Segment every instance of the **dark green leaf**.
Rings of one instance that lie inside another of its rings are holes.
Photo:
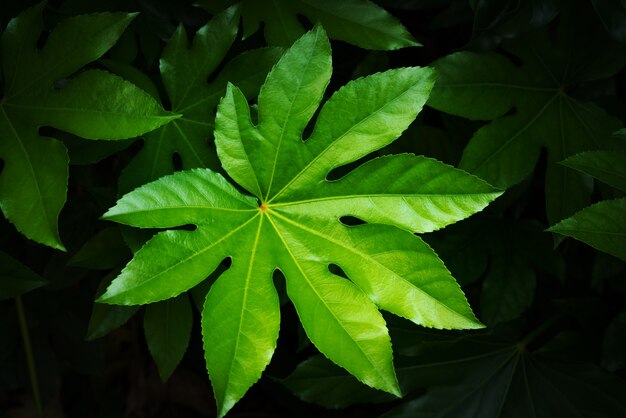
[[[72,17],[63,21],[50,33],[44,46],[39,50],[36,44],[42,30],[42,12],[44,2],[29,9],[10,21],[2,35],[0,48],[4,78],[3,98],[0,104],[0,157],[6,162],[0,177],[0,207],[5,216],[21,232],[29,238],[57,249],[64,249],[57,229],[57,219],[65,200],[68,172],[68,152],[60,141],[39,136],[37,129],[43,125],[50,126],[92,139],[117,139],[133,137],[162,125],[177,117],[165,111],[146,93],[120,78],[101,71],[86,71],[71,78],[81,67],[99,58],[116,42],[135,15],[123,13],[104,13]]]
[[[0,251],[0,300],[12,298],[35,289],[46,284],[45,280],[26,266],[5,253]]]
[[[144,317],[144,328],[146,340],[149,349],[157,365],[162,380],[166,382],[183,357],[190,339],[193,318],[190,302],[185,293],[175,298],[165,301],[147,305]]]
[[[626,198],[603,201],[590,206],[582,210],[571,217],[563,220],[547,230],[571,237],[584,242],[597,249],[603,251],[620,258],[626,261],[626,215]]]
[[[445,112],[476,120],[494,120],[477,131],[464,152],[460,166],[501,188],[507,188],[521,181],[531,173],[539,157],[541,146],[548,149],[545,196],[548,219],[552,223],[565,218],[589,203],[592,185],[589,178],[556,164],[569,156],[584,151],[612,146],[612,133],[620,127],[620,122],[594,104],[576,98],[568,93],[581,83],[611,76],[622,66],[620,59],[608,64],[609,56],[623,56],[621,49],[607,40],[603,41],[607,48],[596,48],[591,40],[583,38],[577,20],[564,18],[562,28],[558,35],[558,43],[551,44],[546,33],[541,32],[517,41],[509,41],[503,44],[506,50],[522,60],[523,66],[519,68],[501,54],[487,53],[458,52],[434,62],[439,76],[428,104]]]

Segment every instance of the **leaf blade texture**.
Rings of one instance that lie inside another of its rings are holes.
[[[410,232],[435,230],[481,210],[501,193],[480,179],[437,161],[407,154],[374,159],[354,171],[366,180],[359,190],[351,180],[328,181],[327,176],[333,168],[352,162],[395,140],[421,110],[434,81],[431,68],[405,68],[375,75],[349,83],[325,104],[310,138],[303,142],[303,132],[322,99],[331,71],[331,52],[325,32],[319,25],[295,42],[269,73],[259,95],[259,124],[253,125],[248,102],[238,88],[230,84],[217,110],[215,137],[219,156],[228,175],[254,196],[243,194],[219,174],[209,169],[194,169],[166,176],[125,195],[102,218],[133,226],[169,228],[195,224],[195,230],[170,230],[157,234],[136,255],[98,301],[115,304],[143,304],[174,297],[203,281],[227,258],[232,264],[213,284],[207,296],[202,315],[205,355],[218,406],[218,416],[223,416],[261,376],[275,348],[279,324],[278,295],[270,279],[277,268],[286,276],[287,292],[311,341],[323,354],[367,385],[400,396],[393,366],[391,342],[379,307],[426,326],[441,328],[481,328],[457,283],[431,248]],[[368,201],[386,194],[401,207],[389,215]],[[356,226],[343,225],[342,216],[360,216],[368,223]],[[404,177],[387,184],[387,176],[407,170]],[[332,272],[329,265],[337,264],[349,279]],[[324,207],[315,203],[328,197],[335,200]],[[356,197],[343,196],[354,187]]]

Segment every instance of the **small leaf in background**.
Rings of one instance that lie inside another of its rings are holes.
[[[190,339],[193,319],[191,305],[186,294],[182,294],[175,298],[147,305],[144,316],[144,331],[148,347],[157,365],[162,380],[166,382],[183,357]]]
[[[100,338],[110,333],[123,325],[139,310],[139,306],[130,306],[108,305],[93,303],[92,311],[89,321],[85,339],[89,341]],[[105,276],[101,281],[96,292],[96,296],[103,294],[106,289],[119,272],[119,270],[114,270]]]
[[[626,312],[620,312],[611,322],[607,328],[604,338],[602,348],[602,364],[604,368],[610,371],[616,371],[625,367],[626,367],[626,350],[623,349],[626,347]]]
[[[42,277],[34,272],[27,266],[18,261],[4,252],[0,251],[0,300],[12,298],[43,286],[47,283]]]
[[[620,258],[626,261],[626,215],[626,198],[603,201],[590,206],[580,211],[571,217],[564,220],[549,228],[548,231],[572,237],[578,240],[582,241],[599,250]]]
[[[591,179],[555,163],[582,151],[613,147],[612,133],[620,127],[620,122],[598,106],[575,95],[577,86],[612,76],[622,67],[624,54],[623,47],[597,33],[586,19],[572,13],[562,15],[555,42],[551,42],[546,31],[535,31],[518,40],[508,40],[501,45],[507,52],[506,56],[495,52],[479,53],[465,51],[454,53],[433,63],[438,72],[438,79],[428,104],[438,110],[475,120],[491,121],[476,132],[464,151],[460,167],[483,178],[498,187],[508,188],[529,176],[536,164],[543,146],[547,149],[547,162],[545,194],[547,218],[550,224],[560,220],[589,204],[592,188]],[[516,66],[507,56],[512,56],[521,61],[521,66]]]
[[[342,408],[361,403],[375,403],[392,401],[394,397],[386,393],[374,390],[362,384],[344,369],[338,367],[322,355],[314,355],[300,364],[291,375],[280,382],[302,400],[320,405],[329,408]]]
[[[0,104],[0,157],[6,163],[0,175],[0,207],[6,218],[22,233],[32,240],[64,251],[58,231],[57,218],[65,202],[68,176],[68,159],[66,147],[56,139],[40,136],[37,129],[41,126],[49,126],[90,139],[120,139],[132,137],[156,128],[177,117],[165,111],[148,94],[120,78],[99,70],[83,71],[68,79],[84,66],[99,58],[114,45],[135,15],[124,13],[101,13],[68,18],[57,25],[41,49],[37,49],[37,41],[42,29],[42,11],[45,3],[40,3],[10,21],[2,35],[0,48],[4,78],[3,100]]]
[[[265,38],[270,45],[288,47],[306,32],[297,15],[305,16],[310,22],[323,24],[330,38],[344,41],[366,49],[383,50],[390,50],[419,45],[400,22],[377,4],[368,0],[344,0],[340,2],[331,0],[273,0],[269,3],[259,2],[255,0],[244,0],[240,2],[244,27],[244,36],[248,37],[257,31],[263,22]],[[213,0],[203,0],[198,5],[214,12],[227,5],[234,4],[234,1],[214,4]]]
[[[426,100],[435,77],[429,68],[405,68],[376,74],[349,83],[334,94],[321,109],[310,139],[302,141],[303,132],[319,105],[331,73],[330,44],[322,28],[318,26],[298,40],[271,70],[260,91],[258,102],[259,126],[252,125],[249,104],[240,89],[230,84],[217,110],[216,143],[222,165],[231,177],[256,197],[242,194],[218,174],[208,169],[185,170],[149,183],[122,197],[103,218],[132,226],[166,228],[194,224],[195,229],[160,232],[145,245],[100,298],[99,302],[136,305],[172,298],[201,282],[229,256],[233,264],[212,285],[201,313],[205,356],[221,418],[259,378],[273,355],[279,326],[279,300],[271,278],[276,267],[285,275],[287,292],[311,341],[325,355],[366,384],[396,395],[400,394],[393,369],[391,346],[380,308],[433,328],[482,328],[457,284],[432,249],[412,233],[436,230],[481,210],[501,193],[483,181],[438,161],[409,154],[387,156],[368,161],[337,181],[326,180],[331,170],[352,162],[394,141],[413,121]],[[349,227],[339,220],[350,215],[371,223]],[[328,265],[337,264],[351,280],[335,275]]]
[[[626,193],[626,153],[615,151],[589,151],[572,156],[561,162],[561,164],[589,175],[607,184]]]
[[[81,249],[69,260],[68,264],[89,269],[104,270],[108,270],[123,264],[131,255],[123,240],[118,227],[108,227],[99,232],[87,241]]]

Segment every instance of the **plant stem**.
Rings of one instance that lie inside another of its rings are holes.
[[[31,383],[32,391],[38,418],[44,418],[38,381],[38,377],[32,349],[26,317],[21,296],[17,295],[15,299],[20,329],[22,337],[27,364],[28,371]]]
[[[563,315],[558,315],[553,317],[549,320],[545,322],[529,333],[518,343],[518,346],[523,349],[524,349],[533,341],[549,328],[562,319],[563,319]]]

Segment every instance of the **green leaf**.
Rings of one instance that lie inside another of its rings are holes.
[[[107,270],[123,264],[130,257],[130,252],[124,243],[118,227],[110,227],[104,229],[96,234],[85,243],[68,262],[69,265],[92,269],[103,270]]]
[[[252,125],[249,106],[240,90],[231,84],[217,109],[216,142],[222,165],[231,177],[255,196],[244,195],[210,169],[196,169],[167,176],[141,187],[121,198],[103,217],[121,223],[145,228],[196,225],[196,230],[172,230],[159,233],[143,247],[99,300],[115,304],[142,304],[171,298],[202,282],[227,257],[233,265],[214,282],[206,298],[202,315],[205,355],[217,402],[222,417],[261,375],[275,348],[279,325],[279,301],[271,276],[277,268],[285,275],[287,292],[312,343],[326,356],[367,385],[394,394],[400,394],[393,368],[391,344],[380,308],[433,328],[481,328],[459,287],[432,249],[411,232],[424,232],[440,228],[481,210],[500,193],[484,181],[434,160],[407,154],[373,159],[337,181],[326,180],[332,169],[352,162],[394,141],[420,112],[433,83],[433,71],[427,68],[406,68],[378,74],[349,83],[333,95],[323,107],[310,137],[304,143],[301,138],[323,95],[331,70],[329,41],[319,25],[292,45],[268,75],[258,99],[259,126]],[[340,222],[343,216],[358,217],[369,223],[349,227]],[[333,264],[339,267],[350,279],[339,276]]]
[[[144,329],[147,345],[157,365],[162,380],[166,382],[183,357],[188,345],[191,334],[192,323],[193,319],[191,305],[188,298],[184,293],[177,297],[169,300],[151,304],[146,307],[144,318]]]
[[[48,283],[42,277],[34,272],[25,265],[16,260],[4,252],[0,251],[0,300],[12,298],[40,287]]]
[[[399,375],[416,381],[417,386],[429,387],[426,394],[400,406],[383,415],[384,418],[427,417],[443,417],[447,418],[473,416],[489,418],[502,417],[556,417],[560,416],[585,417],[595,417],[622,416],[626,411],[626,386],[622,380],[594,365],[553,359],[539,353],[530,353],[517,344],[489,341],[465,341],[452,346],[440,346],[428,353],[409,360],[413,364],[398,368]]]
[[[550,227],[548,231],[553,232],[572,237],[585,243],[599,250],[620,258],[626,261],[626,218],[623,213],[626,213],[626,198],[603,201],[590,206],[580,211],[574,215]]]
[[[119,181],[121,193],[127,191],[175,171],[174,156],[178,156],[183,169],[198,168],[218,168],[219,164],[211,143],[216,108],[229,80],[240,84],[250,99],[255,96],[268,71],[281,55],[280,48],[262,48],[244,52],[227,63],[210,83],[207,82],[228,52],[237,34],[239,17],[237,7],[231,7],[218,15],[198,30],[190,45],[185,28],[181,25],[167,42],[160,61],[160,72],[173,111],[183,117],[146,135],[143,147],[122,173]]]
[[[626,153],[614,151],[589,151],[570,157],[560,163],[566,166],[592,176],[605,183],[622,191],[626,192]]]
[[[0,157],[6,162],[0,177],[0,207],[5,216],[18,230],[31,239],[57,249],[64,249],[57,229],[57,219],[65,201],[68,172],[68,156],[64,145],[55,139],[42,137],[37,133],[40,126],[50,126],[92,139],[119,139],[132,137],[156,128],[174,119],[176,115],[166,112],[148,95],[130,83],[103,71],[86,71],[72,77],[82,67],[97,59],[113,46],[135,15],[123,13],[103,13],[73,17],[60,22],[49,35],[42,49],[37,48],[37,42],[42,30],[42,13],[44,2],[27,10],[9,22],[0,40],[0,49],[4,79],[3,99],[0,103]]]
[[[520,182],[530,174],[537,162],[542,147],[547,148],[548,164],[546,174],[546,207],[548,219],[552,223],[562,219],[589,204],[592,186],[587,177],[556,164],[571,155],[584,151],[612,146],[612,133],[620,127],[619,121],[592,103],[574,97],[578,86],[586,82],[609,77],[621,68],[622,61],[609,58],[623,55],[620,48],[609,40],[586,39],[579,20],[564,16],[556,45],[550,42],[546,32],[541,32],[503,43],[505,50],[522,61],[523,66],[517,67],[500,53],[457,52],[433,63],[439,76],[428,104],[442,111],[475,120],[492,120],[476,132],[464,152],[460,167],[477,175],[498,187],[507,188]],[[594,40],[606,46],[598,50]]]
[[[368,0],[345,0],[340,2],[329,0],[272,0],[268,2],[260,2],[253,0],[242,0],[241,3],[245,37],[250,36],[260,28],[260,23],[264,23],[265,38],[270,45],[288,47],[306,31],[298,19],[298,15],[303,16],[313,23],[322,23],[330,38],[344,41],[366,49],[390,50],[419,45],[400,22],[377,4]],[[197,3],[202,7],[214,12],[219,9],[212,0],[205,0]]]
[[[315,355],[299,364],[293,373],[280,382],[302,400],[324,406],[328,408],[344,408],[354,404],[392,401],[393,397],[386,393],[375,391],[361,384],[351,375],[343,369],[333,364],[321,355]]]
[[[131,306],[109,305],[94,303],[91,314],[85,339],[89,341],[103,337],[123,325],[139,310],[139,306]],[[119,268],[106,275],[99,284],[96,294],[98,296],[102,295],[106,289],[119,272]]]

